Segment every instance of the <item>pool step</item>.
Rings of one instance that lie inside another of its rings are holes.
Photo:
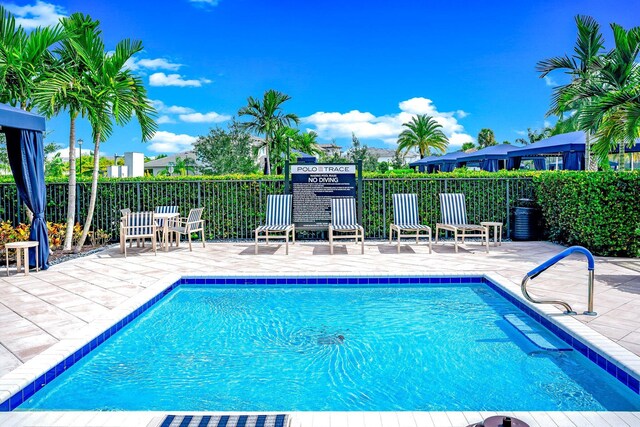
[[[556,337],[532,320],[524,316],[512,314],[503,315],[504,319],[536,346],[544,350],[553,351],[571,351],[574,350],[560,339]]]

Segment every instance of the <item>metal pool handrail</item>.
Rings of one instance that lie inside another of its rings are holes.
[[[566,310],[565,314],[576,314],[568,303],[557,300],[537,300],[531,297],[526,288],[528,281],[536,277],[566,257],[576,252],[584,254],[587,259],[589,272],[588,281],[588,309],[583,313],[586,315],[596,315],[597,313],[593,311],[594,277],[594,271],[595,263],[593,255],[585,248],[581,246],[573,246],[554,256],[527,273],[522,280],[521,288],[522,292],[526,299],[534,303],[543,304],[555,304],[562,305]]]

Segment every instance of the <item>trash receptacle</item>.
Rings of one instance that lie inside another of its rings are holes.
[[[514,207],[514,217],[513,240],[526,241],[537,239],[539,235],[538,231],[539,217],[539,213],[538,209],[532,206],[534,200],[528,199],[518,199],[521,206]]]

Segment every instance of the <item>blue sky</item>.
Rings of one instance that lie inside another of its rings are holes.
[[[301,130],[315,130],[323,143],[334,139],[345,149],[349,147],[351,131],[369,146],[393,148],[402,124],[415,114],[426,113],[434,116],[441,122],[454,150],[466,141],[474,141],[481,128],[493,128],[498,141],[513,141],[531,128],[540,128],[554,118],[546,118],[552,86],[565,80],[559,73],[548,80],[540,79],[534,68],[537,61],[571,52],[576,38],[575,14],[591,15],[601,24],[608,46],[612,38],[609,26],[613,21],[627,28],[640,25],[640,3],[636,0],[614,1],[603,0],[443,2],[412,0],[380,1],[334,1],[176,0],[168,2],[113,1],[3,2],[25,27],[55,22],[58,17],[81,11],[100,21],[107,48],[112,48],[123,38],[141,39],[145,48],[130,66],[143,77],[150,97],[159,110],[159,131],[151,142],[142,143],[136,123],[117,129],[101,150],[109,154],[138,150],[150,155],[188,150],[198,135],[205,135],[211,127],[221,126],[245,104],[248,96],[261,97],[265,90],[273,88],[293,97],[284,107],[302,118]],[[48,141],[68,145],[68,118],[61,116],[48,121]],[[78,137],[90,142],[90,129],[86,120],[79,120]]]

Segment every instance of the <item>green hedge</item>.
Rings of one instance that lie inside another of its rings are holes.
[[[542,210],[547,232],[551,240],[568,245],[581,245],[591,250],[594,254],[606,256],[623,256],[640,257],[640,171],[630,172],[568,172],[542,173],[533,178],[537,201]]]

